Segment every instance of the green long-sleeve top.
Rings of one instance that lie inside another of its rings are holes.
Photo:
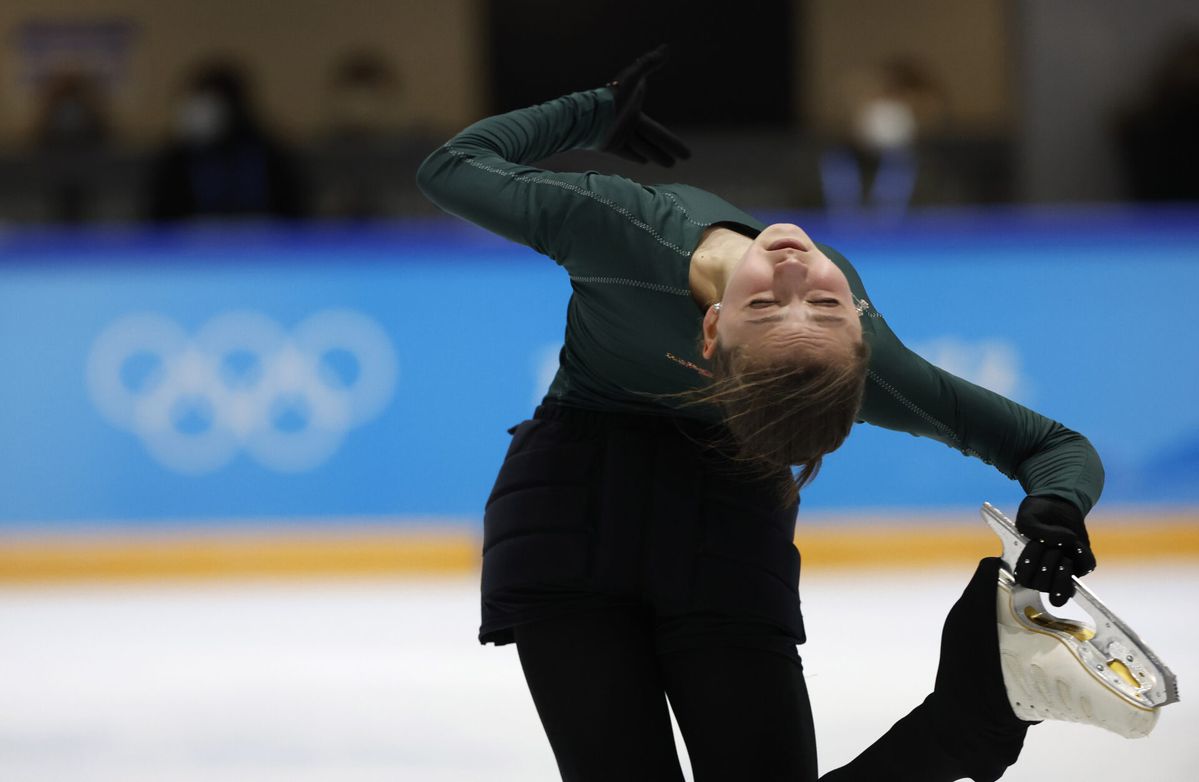
[[[755,237],[766,225],[711,193],[682,184],[645,186],[621,176],[544,170],[529,164],[561,151],[595,147],[613,115],[613,94],[603,87],[479,121],[452,138],[423,163],[417,175],[420,189],[442,209],[545,254],[568,271],[572,287],[560,366],[547,397],[565,404],[596,410],[652,412],[704,417],[713,411],[680,407],[678,394],[707,382],[707,364],[698,352],[703,312],[693,298],[689,284],[690,260],[706,229],[717,223]],[[863,336],[872,347],[861,419],[871,424],[932,438],[993,465],[1031,494],[1056,496],[1072,501],[1085,515],[1098,499],[1104,479],[1100,459],[1085,437],[1046,417],[936,367],[906,348],[874,307],[855,268],[834,248],[818,246],[845,274],[862,313]]]

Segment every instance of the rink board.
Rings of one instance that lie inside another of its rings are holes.
[[[562,269],[527,249],[449,220],[364,227],[198,228],[181,231],[8,232],[0,235],[0,510],[0,578],[153,573],[422,571],[473,567],[482,505],[508,442],[507,428],[529,415],[553,372],[570,286]],[[900,227],[825,225],[806,215],[762,215],[794,220],[846,254],[861,271],[873,303],[905,342],[937,364],[1018,400],[1088,435],[1104,459],[1108,479],[1102,504],[1138,531],[1106,556],[1192,552],[1199,495],[1199,367],[1190,348],[1199,330],[1199,211],[1092,210],[928,213]],[[1014,511],[1023,493],[999,472],[938,443],[861,425],[804,494],[801,516],[807,520],[876,518],[873,549],[838,524],[815,523],[800,544],[809,563],[833,551],[827,560],[884,559],[926,534],[989,550],[965,521],[929,520],[926,510],[976,508],[984,499]]]
[[[469,524],[448,521],[437,527],[416,528],[383,522],[371,527],[285,529],[247,525],[239,531],[170,530],[119,534],[112,532],[10,535],[0,538],[0,583],[57,580],[130,580],[387,575],[465,574],[478,571],[482,541]],[[927,518],[897,516],[827,518],[800,526],[795,541],[806,569],[889,568],[904,570],[945,566],[954,567],[1000,553],[997,539],[980,523],[970,524],[972,514],[964,511],[931,524]],[[1089,523],[1092,545],[1101,563],[1199,562],[1199,514],[1189,511],[1095,515]]]

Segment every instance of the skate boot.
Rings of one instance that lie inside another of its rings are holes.
[[[1093,619],[1094,625],[1056,617],[1045,608],[1039,592],[1016,585],[1012,574],[1016,560],[1027,541],[1007,517],[987,502],[980,511],[984,519],[1003,541],[1003,568],[999,569],[996,602],[1001,668],[1008,698],[1016,716],[1024,720],[1062,720],[1096,725],[1131,739],[1148,735],[1156,723],[1161,708],[1179,699],[1175,676],[1140,639],[1091,592],[1075,579],[1074,601]]]

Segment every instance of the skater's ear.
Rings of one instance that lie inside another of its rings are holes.
[[[704,359],[711,361],[715,355],[718,346],[717,331],[717,323],[719,318],[720,304],[718,303],[709,307],[705,314],[702,326],[701,353]]]

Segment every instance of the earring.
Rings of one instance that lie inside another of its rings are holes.
[[[721,308],[721,302],[717,302],[713,305],[713,309],[718,312],[719,312]]]

